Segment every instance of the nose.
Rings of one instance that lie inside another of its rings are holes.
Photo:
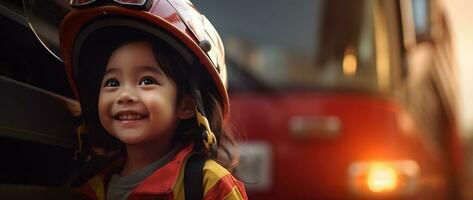
[[[138,98],[137,95],[132,92],[133,91],[125,91],[121,92],[120,96],[118,97],[117,102],[119,104],[128,104],[132,103],[137,102]]]

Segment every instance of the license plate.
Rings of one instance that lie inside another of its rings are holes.
[[[267,190],[271,187],[272,177],[272,154],[271,145],[266,142],[243,142],[238,145],[240,156],[240,161],[239,165],[235,170],[235,175],[241,180],[245,183],[245,186],[248,191],[258,191]]]

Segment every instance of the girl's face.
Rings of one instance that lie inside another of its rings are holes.
[[[130,43],[116,49],[109,58],[101,85],[98,103],[98,108],[100,121],[107,132],[127,145],[140,144],[152,142],[170,142],[179,119],[185,118],[181,112],[183,108],[178,108],[176,99],[177,91],[175,83],[165,75],[156,61],[151,44],[143,41]]]

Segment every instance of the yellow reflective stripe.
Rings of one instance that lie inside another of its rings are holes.
[[[204,169],[203,174],[204,172],[204,178],[203,182],[204,188],[204,197],[210,189],[213,188],[220,179],[229,174],[229,172],[215,161],[210,159],[205,162]]]
[[[93,191],[94,191],[96,195],[99,200],[105,200],[105,190],[103,182],[103,176],[98,175],[89,180],[88,183]]]
[[[212,189],[222,178],[229,174],[230,174],[227,170],[217,163],[216,161],[210,159],[205,162],[203,171],[204,175],[203,183],[204,189],[204,196],[206,195],[208,191]],[[180,172],[177,180],[173,188],[173,195],[174,199],[184,199],[185,195],[184,177],[185,165],[183,165],[180,170]],[[239,192],[237,193],[241,196]],[[238,188],[235,189],[238,191]],[[187,165],[187,160],[186,163]]]
[[[173,195],[175,200],[185,199],[184,181],[184,177],[185,165],[188,163],[186,162],[181,168],[179,174],[179,175],[173,188]]]
[[[225,196],[224,200],[242,200],[243,198],[237,186],[233,186],[232,190],[229,194]]]

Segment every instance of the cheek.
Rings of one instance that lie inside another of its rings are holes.
[[[143,95],[142,100],[147,103],[145,103],[148,110],[152,116],[152,117],[165,118],[173,117],[174,114],[176,109],[175,97],[171,95],[171,96],[152,94],[148,94],[144,96]]]
[[[108,116],[110,115],[110,99],[109,95],[106,95],[101,92],[100,91],[98,102],[98,109],[99,119],[101,123],[105,128],[107,126],[106,122],[110,121],[109,120]]]

